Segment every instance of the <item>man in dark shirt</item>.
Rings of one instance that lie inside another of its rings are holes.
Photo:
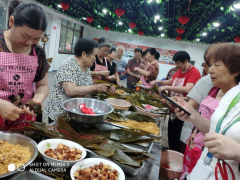
[[[142,49],[140,48],[136,48],[134,51],[134,58],[129,60],[128,62],[127,69],[127,75],[128,73],[127,82],[127,87],[131,89],[134,89],[135,88],[134,83],[137,83],[140,79],[140,74],[138,72],[134,71],[135,66],[136,67],[140,67],[138,68],[144,67],[141,65],[147,66],[147,63],[143,60],[141,58],[142,53]]]

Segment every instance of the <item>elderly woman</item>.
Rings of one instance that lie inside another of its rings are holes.
[[[153,48],[151,48],[146,50],[146,58],[149,65],[147,65],[145,70],[141,69],[142,68],[136,67],[135,66],[134,71],[138,72],[142,75],[140,79],[142,85],[146,86],[147,88],[152,87],[150,84],[150,82],[156,80],[159,73],[159,66],[157,62],[158,58],[159,60],[160,54]]]
[[[90,69],[91,69],[92,73],[93,79],[97,79],[101,80],[104,79],[109,76],[110,72],[110,64],[105,57],[107,56],[112,46],[110,40],[104,37],[102,37],[98,40],[99,46],[97,50],[96,59],[96,60],[92,65]]]
[[[120,77],[121,81],[122,80],[127,78],[127,74],[126,69],[127,63],[122,57],[125,52],[125,48],[122,46],[118,46],[116,50],[116,58],[113,62],[117,65],[118,73]]]
[[[96,92],[106,92],[109,86],[110,85],[104,84],[93,84],[93,81],[91,73],[90,68],[96,60],[96,56],[98,44],[94,40],[90,40],[82,38],[83,39],[79,39],[75,46],[74,51],[75,56],[70,56],[60,67],[55,77],[53,88],[46,106],[45,107],[44,112],[48,115],[49,119],[49,123],[57,120],[58,116],[65,111],[61,109],[61,105],[65,100],[76,97],[84,97],[89,98],[91,97],[91,93]]]
[[[221,177],[220,171],[216,172],[215,173],[215,169],[218,159],[222,156],[217,156],[217,152],[221,151],[219,143],[215,141],[216,135],[207,134],[209,132],[214,132],[219,133],[228,137],[234,140],[239,143],[240,141],[239,128],[240,130],[240,113],[239,115],[240,103],[239,101],[240,97],[240,84],[239,86],[240,78],[240,61],[239,63],[240,55],[240,47],[239,45],[224,43],[226,44],[221,44],[214,49],[209,55],[211,65],[209,70],[213,85],[215,89],[212,95],[216,94],[209,99],[205,99],[206,103],[200,103],[206,106],[217,107],[211,117],[211,122],[207,117],[210,108],[205,108],[206,110],[201,111],[201,106],[200,109],[201,115],[194,110],[190,105],[181,99],[177,99],[180,105],[189,112],[191,113],[191,116],[188,116],[182,112],[177,108],[175,110],[176,114],[180,120],[192,122],[199,130],[203,134],[202,138],[206,135],[205,141],[206,145],[209,149],[205,148],[201,156],[196,165],[188,177],[188,180],[198,180],[199,178],[202,180],[215,180],[215,174]],[[240,179],[239,164],[239,158],[235,156],[235,160],[232,156],[230,160],[226,161],[232,169],[235,175],[236,179]],[[209,171],[201,169],[206,165],[203,165],[203,161],[210,158],[206,156],[208,152],[215,155],[209,162]],[[198,177],[198,172],[203,173],[201,177],[202,178]],[[214,141],[213,143],[210,141]]]

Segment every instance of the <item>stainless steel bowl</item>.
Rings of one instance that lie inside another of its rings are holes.
[[[0,131],[0,140],[5,140],[10,143],[14,145],[16,145],[18,144],[22,146],[29,147],[31,154],[32,152],[32,156],[31,158],[28,162],[18,169],[17,169],[14,171],[10,172],[0,175],[0,179],[6,177],[11,176],[21,171],[30,164],[34,161],[38,154],[38,150],[36,142],[30,138],[20,134],[16,133],[7,132],[3,131]]]
[[[69,118],[82,124],[94,124],[102,122],[106,119],[108,114],[112,112],[115,109],[110,104],[104,101],[94,99],[86,98],[75,98],[71,99],[64,101],[62,105],[64,110],[68,113]],[[92,108],[93,110],[96,114],[95,115],[83,114],[78,106],[83,103],[89,108]]]

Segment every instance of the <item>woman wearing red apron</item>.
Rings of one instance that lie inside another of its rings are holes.
[[[190,64],[190,57],[188,53],[184,51],[179,51],[173,56],[173,60],[175,63],[178,70],[174,76],[171,79],[163,81],[154,81],[150,83],[153,84],[157,83],[161,85],[163,85],[159,88],[159,92],[161,92],[165,90],[170,91],[171,91],[171,97],[174,96],[187,97],[185,96],[189,93],[196,83],[201,77],[199,70],[195,67]],[[184,153],[185,149],[184,144],[181,142],[180,137],[183,124],[184,123],[177,118],[176,117],[174,113],[173,113],[170,118],[168,125],[168,132],[169,148],[176,151]]]
[[[47,96],[49,91],[47,75],[46,74],[49,67],[43,49],[37,46],[38,43],[42,35],[46,29],[47,24],[46,17],[42,9],[38,6],[34,4],[26,4],[24,3],[17,6],[15,10],[9,9],[14,13],[10,16],[9,23],[10,30],[2,32],[0,32],[0,87],[0,130],[7,130],[13,127],[22,127],[26,125],[24,120],[30,120],[34,121],[36,120],[34,112],[31,111],[23,105],[31,99],[36,103],[41,104]],[[33,82],[36,82],[36,93],[34,94]]]
[[[180,180],[184,180],[185,176],[189,174],[195,166],[197,162],[201,155],[203,147],[204,147],[204,141],[203,143],[204,135],[195,127],[193,127],[191,136],[189,138],[187,142],[184,156],[183,165],[183,172],[181,176]],[[201,102],[199,109],[199,113],[205,118],[210,121],[211,121],[211,117],[215,110],[218,106],[220,101],[216,97],[218,93],[219,89],[218,87],[213,87],[210,91],[208,96]]]
[[[145,70],[140,69],[142,68],[136,67],[135,66],[134,71],[139,72],[141,75],[140,80],[142,85],[147,88],[152,88],[152,84],[151,86],[150,82],[156,80],[159,73],[159,66],[157,62],[157,61],[160,57],[160,54],[154,48],[150,48],[145,51],[146,53],[146,58],[148,63],[149,61],[149,65],[146,66]]]

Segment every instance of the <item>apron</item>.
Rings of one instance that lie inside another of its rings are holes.
[[[183,180],[186,174],[190,174],[193,168],[194,168],[202,153],[202,149],[204,146],[204,141],[203,143],[204,135],[195,127],[193,127],[192,132],[192,133],[188,139],[185,151],[183,162],[183,172],[181,176],[180,180]],[[201,116],[210,121],[213,114],[218,106],[220,101],[212,97],[219,89],[220,88],[214,87],[214,89],[201,103],[199,109],[200,114],[201,112]]]
[[[106,58],[104,58],[106,66],[98,65],[95,60],[95,72],[100,71],[107,71],[108,69],[108,67]],[[101,76],[97,76],[92,79],[101,80],[102,80],[102,77]]]
[[[181,74],[179,73],[178,75],[174,80],[172,84],[172,86],[179,87],[183,87],[185,78],[189,70],[191,69],[192,65],[190,65],[186,73],[185,72],[185,76],[183,78],[179,78],[177,77]],[[183,94],[179,93],[174,93],[176,92],[171,91],[170,97],[176,96],[181,97],[183,97]],[[170,119],[176,119],[176,116],[174,112],[170,113]]]
[[[14,104],[20,108],[31,99],[33,98],[34,90],[33,82],[35,77],[38,66],[38,58],[33,47],[33,56],[20,54],[0,52],[0,57],[0,98],[8,101]],[[29,125],[24,121],[27,120],[32,121],[36,121],[36,117],[29,115],[25,114],[21,114],[19,118],[15,121],[5,120],[0,115],[0,129],[5,130],[9,130],[10,128],[23,127]]]

